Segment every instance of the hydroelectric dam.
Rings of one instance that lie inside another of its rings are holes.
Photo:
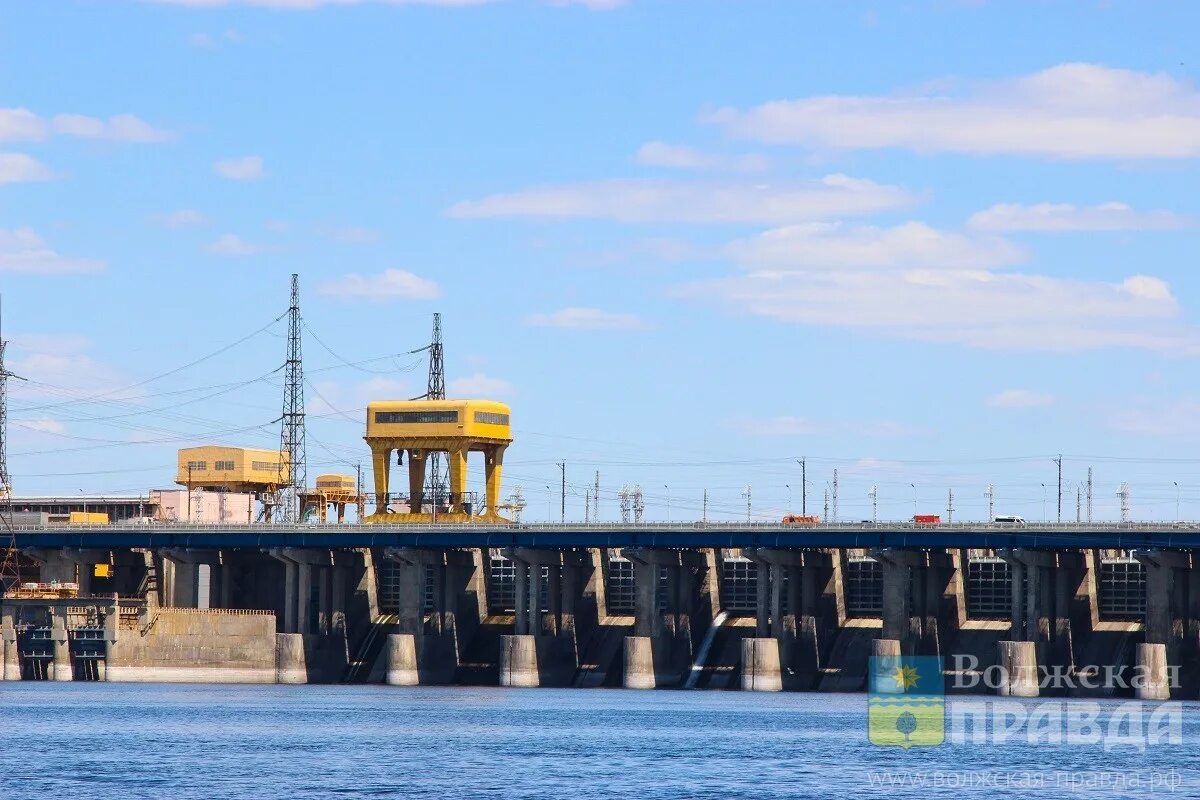
[[[736,689],[778,691],[862,691],[870,655],[939,655],[958,685],[1016,695],[1038,694],[1038,673],[1068,676],[1066,694],[1128,693],[1147,698],[1197,698],[1200,690],[1200,525],[1173,523],[1044,524],[946,523],[779,524],[712,522],[661,524],[378,523],[338,525],[119,523],[14,527],[17,552],[38,572],[38,587],[7,597],[2,604],[3,679],[322,683]],[[996,666],[1027,678],[989,689],[979,677]],[[1100,671],[1141,678],[1114,688],[1095,679]],[[54,596],[53,586],[76,584],[70,596]]]

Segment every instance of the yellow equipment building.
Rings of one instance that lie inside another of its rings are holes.
[[[504,521],[498,514],[503,453],[511,442],[510,409],[506,404],[485,400],[412,400],[408,401],[376,401],[368,404],[365,440],[371,449],[377,510],[367,522],[401,522]],[[449,466],[449,481],[447,505],[444,511],[435,503],[430,503],[426,511],[425,485],[428,460],[434,452],[446,453]],[[393,451],[397,453],[397,462],[402,463],[406,454],[408,461],[408,513],[390,513],[387,507]],[[485,513],[479,515],[469,504],[467,493],[467,465],[470,452],[481,452],[485,460]]]
[[[202,446],[179,449],[176,483],[189,488],[220,489],[232,492],[272,493],[290,480],[290,467],[286,453],[275,450],[254,449],[222,446]]]
[[[327,474],[316,477],[314,489],[306,491],[301,500],[306,510],[314,508],[320,522],[324,524],[327,520],[329,506],[334,506],[338,523],[344,522],[346,506],[350,504],[358,504],[360,519],[362,514],[362,504],[356,477],[351,475]]]

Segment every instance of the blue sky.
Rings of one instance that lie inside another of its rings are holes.
[[[0,38],[0,277],[11,368],[31,380],[11,385],[10,461],[17,493],[136,491],[170,485],[175,447],[207,441],[266,446],[278,441],[279,380],[289,273],[302,275],[311,474],[368,461],[361,437],[364,402],[423,392],[424,363],[407,353],[427,341],[431,313],[443,313],[450,393],[491,396],[512,403],[517,440],[508,455],[506,489],[523,486],[532,519],[557,510],[558,460],[568,462],[568,514],[581,517],[584,487],[601,470],[602,516],[615,517],[620,486],[641,484],[653,517],[696,518],[706,488],[712,516],[744,516],[747,485],[756,519],[800,509],[799,457],[807,456],[810,512],[838,469],[841,518],[869,518],[868,489],[877,485],[880,517],[943,511],[952,488],[959,518],[985,515],[984,487],[995,484],[996,513],[1055,514],[1055,453],[1064,453],[1065,516],[1074,517],[1075,486],[1094,465],[1096,517],[1116,516],[1118,484],[1129,481],[1134,516],[1170,518],[1200,514],[1197,245],[1200,102],[1193,37],[1200,15],[1191,3],[799,2],[322,2],[315,0],[8,2]]]

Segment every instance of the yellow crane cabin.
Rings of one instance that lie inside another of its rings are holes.
[[[509,406],[489,400],[433,400],[377,401],[368,403],[365,441],[371,449],[377,511],[367,521],[384,522],[470,521],[477,519],[503,521],[498,514],[503,453],[512,441]],[[443,513],[431,503],[426,512],[425,484],[428,460],[435,452],[446,453],[449,468],[448,507]],[[485,513],[476,516],[469,507],[466,494],[468,455],[471,451],[483,453],[485,469]],[[387,508],[393,451],[400,463],[407,457],[408,475],[408,513],[390,513]]]

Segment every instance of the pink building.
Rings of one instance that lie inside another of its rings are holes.
[[[243,524],[253,521],[255,502],[253,495],[246,493],[236,493],[197,489],[192,491],[190,504],[187,489],[163,489],[150,491],[152,502],[157,504],[156,519],[167,522],[220,523]]]

